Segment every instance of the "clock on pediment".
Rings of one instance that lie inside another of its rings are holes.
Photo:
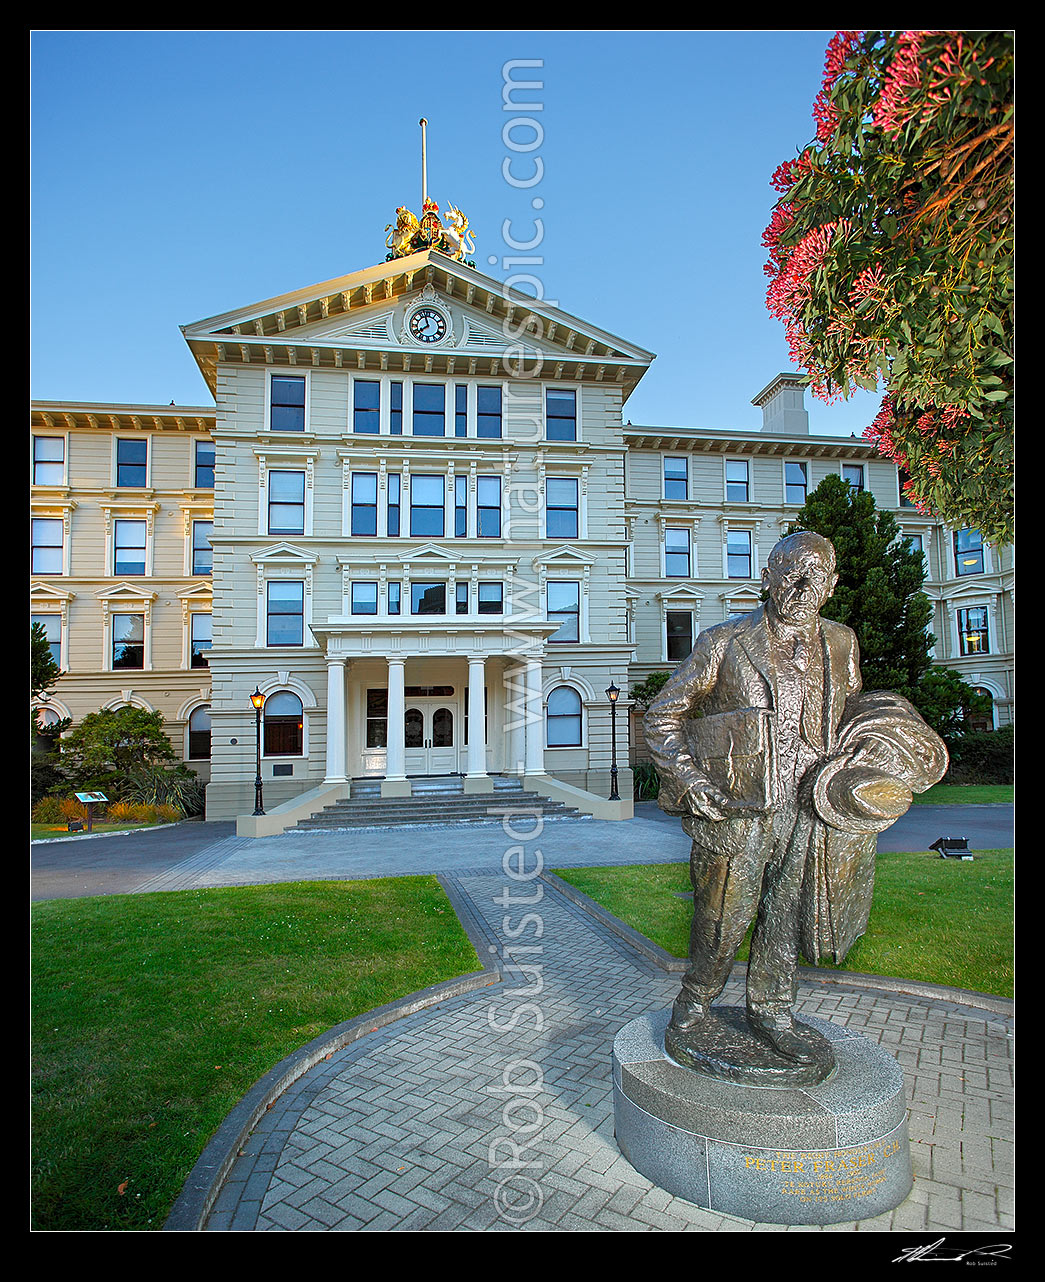
[[[404,318],[404,339],[427,346],[433,346],[444,342],[452,333],[452,317],[431,286],[426,286],[419,298],[408,309]]]
[[[446,316],[440,309],[430,305],[426,305],[414,309],[407,320],[407,328],[411,337],[421,343],[436,343],[445,338],[448,331],[448,324]]]

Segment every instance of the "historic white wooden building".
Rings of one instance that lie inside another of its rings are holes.
[[[161,710],[187,762],[208,777],[208,818],[248,816],[254,804],[257,739],[251,693],[265,695],[260,738],[267,818],[243,831],[277,830],[369,778],[388,796],[408,795],[417,777],[460,775],[465,792],[490,791],[494,775],[521,775],[533,789],[612,818],[631,814],[627,715],[616,717],[621,802],[609,802],[613,718],[606,690],[629,686],[685,656],[699,630],[756,604],[764,559],[812,488],[830,471],[871,490],[927,554],[938,658],[993,695],[996,725],[1012,718],[1012,550],[984,547],[976,531],[952,531],[902,505],[896,469],[858,439],[811,436],[797,377],[780,374],[754,399],[765,415],[760,433],[631,425],[625,404],[654,355],[592,323],[508,290],[449,253],[403,244],[402,255],[352,274],[182,327],[214,399],[213,408],[33,404],[32,606],[63,669],[44,716],[74,716],[127,702]]]

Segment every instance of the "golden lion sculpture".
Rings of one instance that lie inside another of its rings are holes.
[[[389,234],[386,238],[386,246],[397,256],[405,256],[410,252],[412,239],[419,229],[420,224],[416,216],[407,208],[402,206],[397,208],[396,213],[397,220],[395,224],[388,224],[385,229]]]

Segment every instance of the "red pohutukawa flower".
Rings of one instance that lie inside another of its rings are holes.
[[[930,32],[920,31],[903,31],[899,37],[898,50],[888,67],[882,92],[872,110],[872,123],[889,135],[898,133],[913,113],[909,97],[920,85],[922,73],[920,55],[923,42]]]
[[[768,276],[775,276],[782,270],[783,260],[786,256],[786,251],[781,252],[779,244],[781,238],[787,231],[793,220],[793,207],[785,202],[780,202],[773,210],[770,223],[764,232],[762,238],[763,245],[770,252],[770,261],[765,264],[764,271]]]
[[[849,292],[849,301],[854,308],[862,303],[868,303],[868,311],[875,310],[885,299],[887,292],[883,269],[880,263],[861,270],[853,282]]]
[[[817,140],[823,143],[829,140],[837,128],[839,117],[831,98],[831,90],[845,69],[847,61],[859,43],[861,31],[838,31],[830,40],[827,48],[822,86],[813,104],[813,116],[817,126]]]
[[[783,324],[790,360],[816,398],[827,402],[882,385],[890,396],[865,434],[884,457],[893,460],[913,478],[904,495],[918,506],[930,505],[945,519],[991,530],[995,541],[1010,542],[1012,522],[1011,431],[1007,368],[1011,361],[1012,38],[1007,32],[894,30],[835,32],[828,44],[814,110],[816,137],[771,174],[775,202],[764,236],[767,311]],[[969,297],[969,310],[952,316],[944,304],[952,292]]]
[[[767,306],[772,314],[787,324],[789,319],[795,317],[810,296],[808,282],[811,275],[823,262],[836,235],[843,235],[851,228],[848,220],[838,220],[813,229],[808,233],[788,253],[779,275],[770,285],[767,294]]]
[[[807,149],[798,158],[782,162],[772,176],[771,183],[774,189],[783,194],[787,192],[802,175],[812,170],[812,157]]]
[[[825,91],[831,88],[845,69],[845,65],[854,50],[859,44],[862,33],[858,31],[838,31],[830,39],[826,50],[823,85]]]

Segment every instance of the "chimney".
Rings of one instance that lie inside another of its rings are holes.
[[[780,373],[773,378],[767,386],[755,396],[751,403],[763,410],[762,432],[786,436],[810,435],[808,413],[804,406],[804,395],[805,385],[800,377],[792,373]]]

